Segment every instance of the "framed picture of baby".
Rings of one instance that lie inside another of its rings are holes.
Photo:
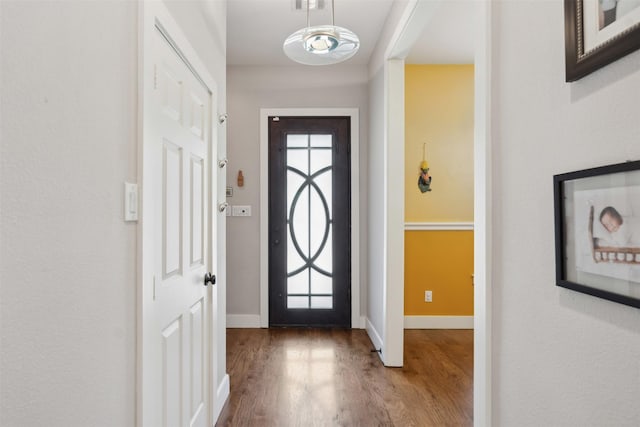
[[[566,78],[567,82],[575,81],[600,68],[640,48],[640,0],[564,0],[565,24],[565,48]]]
[[[640,308],[640,160],[554,175],[554,187],[556,272],[556,285],[620,303]]]

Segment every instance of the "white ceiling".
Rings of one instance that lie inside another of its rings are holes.
[[[306,26],[306,11],[293,11],[293,0],[229,0],[227,12],[227,62],[231,65],[291,65],[295,64],[283,53],[282,44],[289,35]],[[377,41],[378,34],[384,23],[393,0],[335,0],[335,25],[349,29],[357,34],[361,42],[360,50],[348,63],[366,65]],[[330,0],[325,0],[327,7],[324,11],[311,11],[311,25],[331,24]]]
[[[282,43],[292,33],[306,26],[306,12],[293,10],[294,0],[228,0],[227,47],[227,61],[229,65],[253,65],[286,66],[296,65],[283,52]],[[442,0],[437,12],[408,56],[407,63],[473,63],[473,0]],[[353,65],[367,65],[394,0],[335,0],[335,25],[348,28],[357,34],[361,42],[360,51],[346,63]],[[311,25],[327,24],[331,22],[330,5],[332,0],[325,0],[326,10],[311,12]]]
[[[422,34],[405,59],[406,63],[413,64],[469,64],[474,62],[474,49],[475,42],[474,38],[475,28],[474,18],[476,5],[473,0],[444,0],[441,4],[433,18],[426,26]]]

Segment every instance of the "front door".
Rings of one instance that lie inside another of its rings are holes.
[[[204,427],[210,414],[209,403],[209,371],[210,297],[203,281],[209,261],[207,232],[208,198],[208,152],[211,141],[211,122],[212,94],[192,70],[164,30],[156,25],[145,44],[144,111],[143,193],[143,273],[153,277],[144,278],[141,358],[142,362],[142,426],[189,426]]]
[[[271,326],[298,326],[351,327],[351,303],[350,142],[350,117],[269,117],[269,322]]]

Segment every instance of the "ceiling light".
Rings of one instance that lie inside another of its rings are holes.
[[[286,55],[291,59],[297,62],[307,65],[324,65],[335,64],[346,60],[355,55],[358,50],[360,43],[357,35],[345,28],[339,27],[334,25],[334,2],[332,1],[332,21],[331,25],[309,26],[309,2],[307,2],[307,27],[299,30],[290,35],[285,41],[283,45],[283,49]]]
[[[314,9],[320,10],[324,9],[325,0],[293,0],[292,9],[295,10],[301,10],[299,11],[305,10],[306,12],[307,6],[312,10],[316,10]]]

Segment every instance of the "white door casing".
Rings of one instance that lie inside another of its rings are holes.
[[[364,328],[364,320],[361,316],[360,299],[360,180],[359,163],[360,159],[359,148],[359,110],[355,108],[261,108],[260,113],[260,322],[259,327],[265,328],[269,327],[268,280],[269,274],[268,239],[268,116],[317,117],[343,116],[350,117],[351,124],[350,133],[351,155],[351,286],[351,328]]]
[[[141,114],[142,124],[141,168],[142,208],[140,268],[138,363],[138,425],[148,427],[167,426],[186,426],[203,427],[212,423],[211,392],[212,335],[215,329],[212,324],[211,292],[204,284],[204,275],[210,268],[215,255],[209,231],[216,229],[215,214],[210,224],[209,207],[217,189],[211,182],[209,153],[215,153],[216,147],[212,126],[214,86],[201,77],[204,69],[193,65],[197,58],[176,25],[158,1],[142,5],[141,70]]]

